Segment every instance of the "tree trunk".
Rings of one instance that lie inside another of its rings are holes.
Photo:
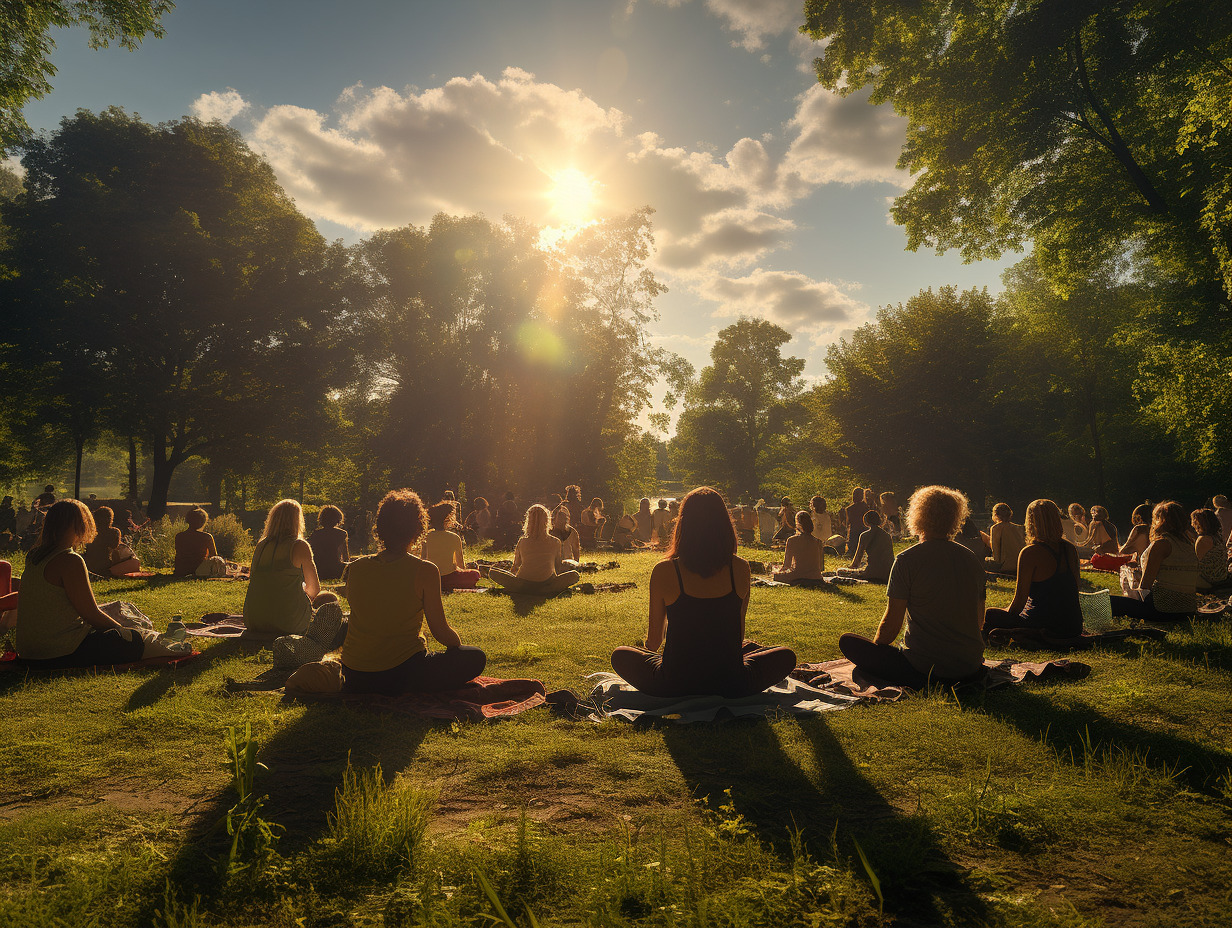
[[[80,500],[81,496],[81,477],[84,446],[84,438],[79,435],[74,436],[75,458],[74,499]]]
[[[138,463],[137,448],[135,438],[130,436],[128,440],[128,498],[134,500],[138,500]]]
[[[153,475],[150,487],[147,515],[153,519],[159,519],[166,513],[169,494],[170,483],[176,466],[165,454],[165,449],[156,447],[153,456]]]
[[[1102,451],[1102,443],[1097,411],[1092,404],[1088,409],[1088,425],[1091,433],[1093,454],[1096,469],[1097,489],[1097,497],[1102,505],[1107,505],[1103,456]]]

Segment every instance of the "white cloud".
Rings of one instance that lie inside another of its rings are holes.
[[[780,167],[779,183],[786,197],[797,198],[818,185],[831,182],[854,183],[882,181],[906,188],[910,182],[910,175],[895,166],[905,138],[907,120],[896,115],[888,105],[872,106],[868,103],[869,91],[863,90],[844,96],[816,84],[802,94],[790,126],[796,134]]]
[[[802,331],[812,334],[815,340],[824,338],[849,320],[868,311],[867,305],[850,297],[837,285],[830,281],[813,279],[803,273],[791,271],[772,271],[759,268],[744,277],[715,277],[697,287],[700,295],[719,304],[714,315],[729,317],[745,315],[766,318],[791,331]]]
[[[190,107],[191,114],[205,122],[217,120],[225,124],[229,123],[250,106],[236,90],[229,88],[225,91],[204,93]]]
[[[701,232],[658,247],[658,264],[669,270],[685,270],[712,264],[746,264],[766,253],[790,243],[790,235],[796,227],[793,221],[755,210],[738,209],[719,212],[705,217]]]
[[[764,47],[766,38],[779,35],[803,24],[803,3],[799,0],[706,0],[705,5],[708,10],[722,20],[727,29],[742,36],[732,44],[754,52]],[[690,0],[653,0],[658,5],[676,9]],[[630,0],[626,12],[631,13],[636,5],[636,0]]]
[[[18,158],[11,155],[0,158],[0,166],[12,172],[20,179],[24,180],[26,176],[26,170]]]

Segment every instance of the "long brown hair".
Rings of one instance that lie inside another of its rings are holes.
[[[676,520],[671,545],[666,555],[667,559],[679,559],[682,565],[691,572],[703,577],[711,576],[730,563],[737,550],[737,534],[723,497],[711,487],[698,487],[688,493],[681,502],[679,514]]]
[[[1155,541],[1166,535],[1172,535],[1179,539],[1185,539],[1189,531],[1189,526],[1184,510],[1178,502],[1169,500],[1163,501],[1156,505],[1153,511],[1150,529],[1150,540]]]
[[[94,518],[85,504],[75,499],[63,499],[53,504],[47,511],[36,543],[27,556],[27,563],[32,565],[40,562],[56,550],[63,536],[68,532],[72,532],[78,543],[89,543],[96,535]]]

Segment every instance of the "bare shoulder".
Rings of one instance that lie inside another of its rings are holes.
[[[738,578],[747,579],[751,577],[751,570],[749,561],[737,555],[733,555],[732,565],[734,572]]]

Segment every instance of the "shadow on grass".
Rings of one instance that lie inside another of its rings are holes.
[[[1083,763],[1087,743],[1106,746],[1113,745],[1126,750],[1145,749],[1147,764],[1175,769],[1178,783],[1194,790],[1209,793],[1217,791],[1217,781],[1232,765],[1232,753],[1166,732],[1153,731],[1140,725],[1116,720],[1089,706],[1074,707],[1059,705],[1043,692],[1030,691],[1022,687],[1008,687],[988,694],[982,710],[993,718],[1012,725],[1028,736],[1046,740],[1064,760],[1079,765]]]
[[[257,760],[268,768],[257,773],[255,793],[268,796],[260,817],[285,828],[279,842],[278,852],[288,856],[309,846],[328,830],[328,816],[335,808],[335,795],[348,763],[357,768],[369,768],[379,763],[387,783],[409,766],[433,723],[393,713],[364,712],[333,705],[310,705],[298,720],[258,745]],[[216,861],[225,853],[226,829],[218,827],[236,799],[229,786],[203,807],[189,827],[189,836],[170,868],[170,881],[184,892],[209,896],[220,888]],[[217,760],[221,765],[226,759],[220,739]]]
[[[811,745],[822,782],[819,786],[785,752],[772,726],[766,722],[736,722],[721,726],[668,726],[663,729],[664,742],[691,790],[713,808],[726,803],[725,791],[730,789],[731,804],[757,834],[785,860],[791,859],[791,831],[798,827],[815,858],[826,858],[835,834],[839,850],[857,860],[850,837],[858,838],[886,892],[886,910],[928,925],[955,918],[960,923],[982,923],[986,904],[968,884],[961,869],[948,858],[923,817],[905,815],[889,804],[853,764],[822,719],[802,719],[798,724]]]
[[[238,641],[223,639],[203,650],[201,656],[178,667],[156,670],[131,693],[123,708],[124,713],[128,713],[152,706],[164,697],[173,687],[186,685],[203,674],[215,664],[245,650]]]

